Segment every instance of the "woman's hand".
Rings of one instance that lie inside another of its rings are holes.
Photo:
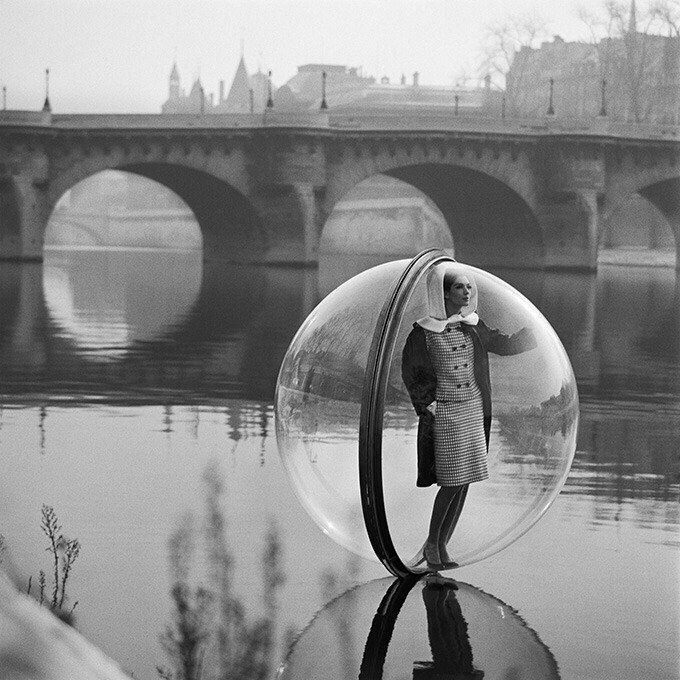
[[[432,402],[425,408],[435,416],[437,403],[436,400]]]

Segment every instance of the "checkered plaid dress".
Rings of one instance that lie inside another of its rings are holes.
[[[474,351],[471,339],[460,329],[460,321],[448,325],[442,333],[425,330],[428,352],[437,377],[436,406],[434,429],[434,443],[436,476],[438,485],[443,486],[461,485],[483,480],[488,478],[486,442],[483,423],[483,408],[481,392],[474,378]]]

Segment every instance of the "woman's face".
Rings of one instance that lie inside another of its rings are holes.
[[[472,286],[468,277],[464,275],[455,275],[454,279],[444,297],[447,302],[449,307],[456,311],[458,311],[469,304],[472,292]]]

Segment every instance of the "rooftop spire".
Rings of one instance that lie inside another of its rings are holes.
[[[250,83],[243,55],[241,55],[236,72],[225,101],[226,110],[232,112],[242,111],[246,112],[250,110]]]

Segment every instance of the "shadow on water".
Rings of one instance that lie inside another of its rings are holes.
[[[419,580],[401,580],[383,579],[372,581],[349,590],[322,608],[291,647],[279,672],[280,680],[346,679],[383,680],[411,677],[415,680],[436,680],[447,678],[458,680],[523,678],[527,680],[558,680],[560,676],[556,660],[551,652],[538,636],[510,606],[473,586],[436,575],[431,575]]]

